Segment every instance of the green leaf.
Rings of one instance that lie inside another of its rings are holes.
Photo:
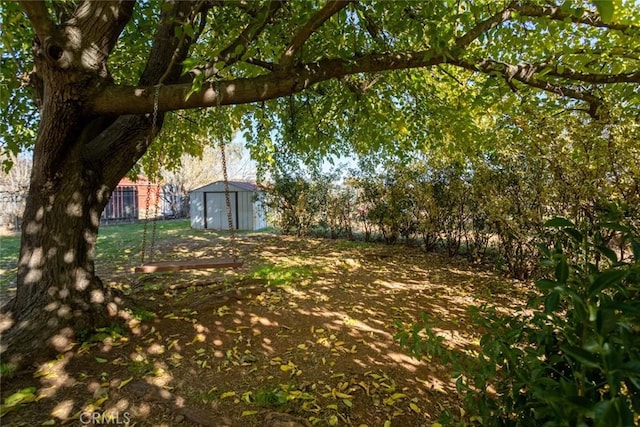
[[[556,310],[559,304],[560,300],[560,293],[556,291],[554,291],[549,294],[545,300],[545,311],[546,313],[550,313]]]
[[[536,282],[536,286],[542,290],[551,290],[560,285],[559,284],[559,283],[555,281],[548,279],[541,279],[537,281]]]
[[[578,231],[577,229],[570,227],[568,228],[563,229],[564,234],[565,233],[572,238],[575,242],[580,243],[583,241],[583,234]]]
[[[600,309],[597,314],[597,319],[596,323],[598,331],[601,336],[607,336],[610,332],[614,330],[617,324],[617,321],[615,313],[613,309]]]
[[[580,348],[572,346],[565,344],[560,345],[561,350],[573,359],[577,361],[586,367],[595,368],[600,368],[600,361],[598,357]]]
[[[618,261],[617,254],[611,248],[604,246],[600,245],[596,245],[596,250],[602,254],[613,263],[615,263]]]
[[[602,21],[605,23],[609,23],[613,20],[614,14],[615,9],[613,0],[592,0],[597,9]]]
[[[615,269],[610,269],[604,271],[597,276],[592,283],[589,288],[589,295],[593,296],[612,284],[620,282],[627,275],[627,271],[623,270]]]
[[[185,23],[184,26],[184,31],[189,38],[193,39],[195,35],[194,29],[192,25],[188,23]]]
[[[631,244],[634,257],[634,259],[639,260],[640,260],[640,243],[638,240],[634,239],[632,239]]]
[[[608,426],[607,414],[609,413],[613,405],[611,400],[605,400],[597,402],[593,407],[592,410],[595,416],[594,417],[596,421],[595,424],[596,427],[604,427]]]
[[[555,217],[545,222],[544,226],[547,227],[575,227],[575,225],[570,221],[564,218],[560,217]]]
[[[618,223],[612,222],[602,222],[597,224],[597,226],[601,228],[605,228],[610,230],[619,231],[623,233],[628,234],[632,233],[632,230],[628,227]]]
[[[35,397],[36,387],[27,387],[5,398],[4,403],[10,406],[16,405],[22,403],[33,401]]]
[[[556,266],[555,272],[555,276],[557,280],[560,284],[566,284],[569,274],[569,267],[566,258],[562,257]]]
[[[550,250],[547,245],[542,244],[538,244],[537,246],[541,254],[548,258],[551,257],[551,253]]]

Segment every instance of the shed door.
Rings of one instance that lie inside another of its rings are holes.
[[[225,193],[221,192],[204,192],[205,216],[205,228],[214,229],[227,230],[228,228]],[[234,229],[237,229],[237,192],[229,192],[233,224]]]

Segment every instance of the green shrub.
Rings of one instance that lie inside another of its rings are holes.
[[[640,406],[640,241],[637,231],[617,224],[601,224],[595,229],[580,232],[573,223],[557,217],[546,224],[556,229],[557,242],[554,247],[540,246],[547,275],[536,282],[538,294],[529,301],[529,308],[513,316],[506,316],[489,307],[477,308],[473,314],[474,323],[487,332],[481,337],[479,353],[474,357],[450,350],[442,346],[442,339],[433,332],[427,318],[410,329],[397,333],[397,338],[415,354],[427,354],[453,366],[459,392],[463,395],[467,415],[487,426],[637,426]],[[602,235],[615,231],[627,251],[624,259],[603,243]],[[473,419],[458,420],[462,426]],[[443,420],[451,421],[450,412]]]

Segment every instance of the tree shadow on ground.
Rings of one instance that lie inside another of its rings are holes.
[[[3,425],[84,424],[91,417],[140,425],[277,425],[286,421],[294,425],[384,425],[421,426],[435,422],[442,409],[459,404],[449,369],[434,360],[412,358],[394,339],[398,324],[412,324],[426,311],[447,344],[466,352],[476,347],[479,331],[470,328],[469,308],[487,303],[509,309],[523,301],[524,286],[475,269],[460,261],[423,253],[419,249],[286,236],[245,235],[238,244],[245,264],[240,270],[163,273],[133,278],[128,270],[136,261],[103,267],[102,276],[112,286],[123,287],[136,303],[122,312],[126,326],[105,329],[86,338],[56,360],[40,364],[36,373],[3,379],[2,401],[22,390],[26,398],[10,407],[2,420]],[[180,240],[161,242],[169,257],[224,254],[230,241]]]

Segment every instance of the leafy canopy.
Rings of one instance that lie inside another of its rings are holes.
[[[330,60],[341,60],[360,71],[317,82],[303,91],[292,87],[290,95],[230,107],[214,114],[205,109],[190,113],[178,113],[165,124],[162,147],[151,151],[151,155],[186,152],[198,153],[213,137],[226,138],[236,129],[242,128],[255,158],[269,163],[278,149],[286,148],[311,158],[332,154],[383,152],[395,154],[435,147],[463,151],[497,143],[490,133],[499,115],[546,114],[576,108],[603,119],[609,110],[635,121],[640,113],[639,69],[640,53],[640,5],[633,1],[522,1],[449,1],[309,2],[305,1],[193,2],[205,11],[180,18],[173,35],[186,43],[191,41],[188,57],[182,61],[183,78],[191,83],[191,94],[220,83],[273,75],[292,69],[320,68]],[[31,148],[38,121],[37,106],[25,85],[32,67],[31,48],[34,32],[18,3],[9,2],[2,5],[2,63],[0,81],[2,156]],[[161,21],[161,12],[170,12],[172,3],[153,1],[137,2],[130,20],[109,58],[109,69],[115,85],[136,85],[147,63],[155,31]],[[64,23],[80,2],[46,2],[57,23]],[[386,58],[388,71],[378,72],[367,61],[375,62],[376,55]],[[392,64],[396,53],[405,55],[397,66]],[[423,64],[414,69],[410,61]]]

